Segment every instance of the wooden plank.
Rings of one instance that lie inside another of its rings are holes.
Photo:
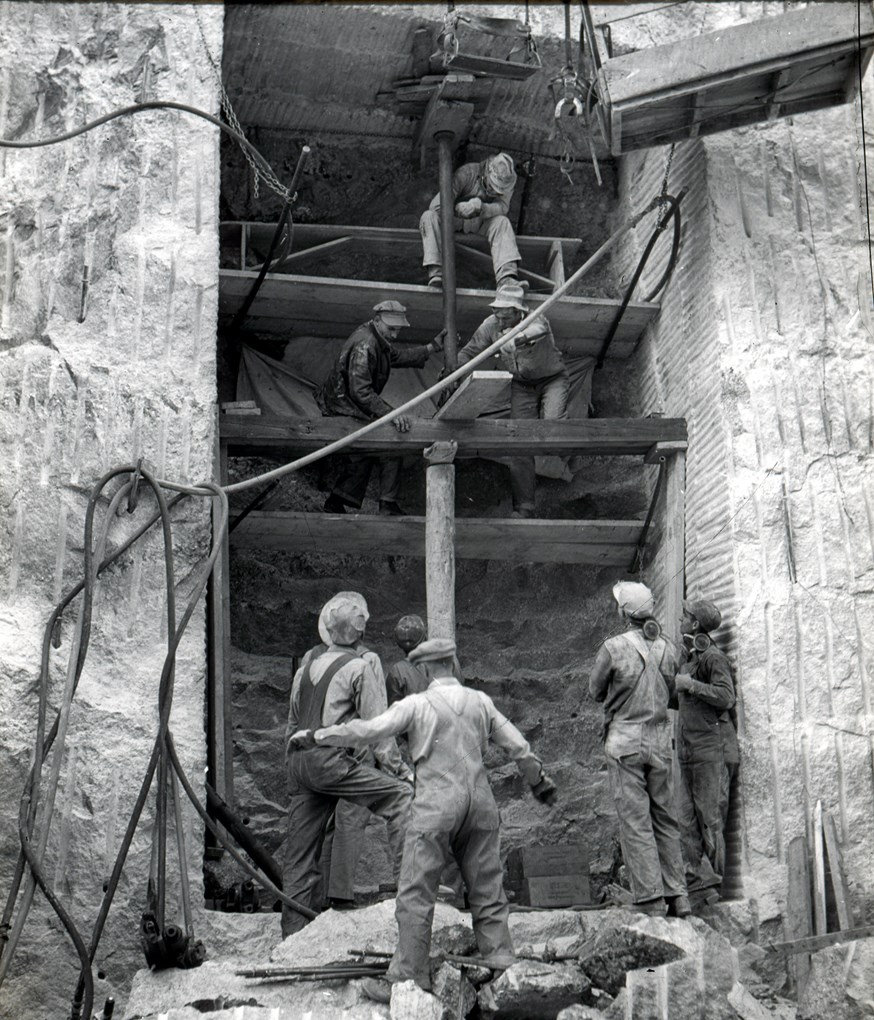
[[[373,307],[382,300],[395,299],[405,305],[411,325],[404,333],[404,339],[426,343],[443,327],[442,294],[433,287],[268,273],[249,314],[249,323],[255,331],[342,338],[371,317]],[[619,306],[620,300],[565,296],[552,306],[547,315],[560,349],[574,356],[596,356]],[[659,304],[630,302],[609,351],[611,358],[628,358],[644,330],[659,312]],[[462,336],[472,334],[488,314],[494,291],[457,289],[457,323]],[[251,289],[257,273],[220,269],[220,313],[233,315]],[[528,306],[534,311],[546,298],[532,294],[527,297]]]
[[[456,518],[455,557],[469,559],[572,563],[619,567],[626,563],[640,533],[641,522],[604,520],[587,521],[474,518]],[[371,556],[388,555],[425,556],[426,519],[422,517],[393,517],[356,514],[337,515],[284,511],[253,511],[232,533],[229,540],[235,549],[256,548],[296,553],[341,551],[345,554]]]
[[[311,246],[342,237],[349,237],[368,244],[405,245],[421,246],[421,236],[418,229],[346,225],[308,224],[295,224],[294,233],[295,251],[300,246]],[[555,242],[561,245],[564,259],[573,258],[582,244],[581,238],[572,238],[520,235],[515,239],[524,260],[540,261],[544,266]],[[274,232],[276,224],[239,221],[223,221],[220,225],[222,244],[239,245],[239,228],[246,227],[252,244],[267,249]],[[490,250],[487,239],[478,235],[458,234],[467,245],[486,252]]]
[[[496,58],[473,54],[460,53],[446,62],[445,67],[454,71],[461,71],[518,81],[526,80],[542,69],[538,65],[517,63]]]
[[[783,60],[791,64],[836,46],[857,48],[856,4],[815,4],[801,9],[716,31],[686,38],[678,42],[639,50],[607,61],[601,71],[611,103],[623,103],[638,97],[675,89],[683,83],[709,81],[720,76],[754,73],[757,67]],[[861,48],[867,50],[874,42],[874,16],[867,5],[861,5]]]
[[[551,246],[549,255],[547,260],[548,264],[548,272],[556,290],[566,281],[565,267],[562,246],[558,241],[554,241]]]
[[[685,453],[681,450],[676,452],[666,462],[664,513],[664,570],[667,580],[665,588],[663,625],[666,636],[678,646],[682,646],[679,630],[682,613],[682,605],[685,592]]]
[[[684,451],[688,449],[688,442],[684,440],[675,440],[677,441],[661,442],[656,443],[644,456],[644,462],[651,465],[660,463],[662,459],[666,459],[671,456],[680,451]]]
[[[391,423],[380,426],[349,446],[356,451],[399,453],[419,452],[434,442],[453,439],[458,442],[458,457],[558,454],[643,456],[656,442],[686,441],[686,420],[661,418],[540,420],[536,419],[481,419],[467,422],[431,420],[413,418],[409,432],[399,433]],[[220,422],[222,443],[229,445],[233,454],[254,446],[264,449],[277,448],[309,453],[359,430],[360,423],[348,417],[323,417],[311,419],[264,415],[257,421],[228,414]]]
[[[349,237],[340,237],[314,246],[294,251],[273,267],[272,272],[283,272],[291,265],[296,265],[303,261],[329,256],[338,250],[351,244],[353,239]]]
[[[849,892],[844,870],[841,848],[839,843],[834,819],[830,812],[823,810],[823,834],[825,845],[825,852],[832,885],[839,928],[843,930],[850,929],[853,923],[852,911],[850,907]]]
[[[789,944],[797,944],[804,941],[811,933],[811,899],[807,842],[804,836],[797,836],[790,842],[787,851],[788,891],[784,921],[784,929],[789,939]],[[810,955],[800,950],[790,971],[795,979],[796,995],[800,998],[808,979],[810,968]]]
[[[814,812],[812,833],[813,853],[813,896],[814,918],[814,933],[821,936],[827,932],[825,877],[822,814],[822,803],[818,800],[815,805]]]
[[[427,633],[429,637],[455,641],[455,543],[456,530],[455,507],[455,469],[454,460],[458,445],[453,440],[432,444],[424,452],[426,463],[426,501],[425,536]]]
[[[475,371],[463,380],[459,388],[437,412],[435,417],[443,420],[474,419],[481,413],[490,407],[493,402],[512,382],[512,374],[504,371]]]

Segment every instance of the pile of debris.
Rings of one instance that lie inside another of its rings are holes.
[[[679,920],[645,916],[619,908],[597,911],[554,910],[513,912],[510,921],[519,961],[500,975],[476,964],[476,948],[469,916],[444,903],[436,904],[432,953],[433,992],[427,994],[410,982],[393,986],[391,1005],[372,1002],[363,994],[360,977],[384,970],[397,939],[393,900],[354,911],[326,911],[302,931],[280,942],[277,914],[232,915],[237,926],[226,944],[227,956],[207,961],[197,970],[140,971],[135,980],[123,1020],[267,1020],[376,1020],[457,1020],[461,1017],[486,1020],[622,1020],[629,1015],[638,1020],[683,1020],[705,1016],[714,1020],[793,1020],[794,1005],[774,997],[757,999],[741,980],[753,985],[729,942],[701,919]]]

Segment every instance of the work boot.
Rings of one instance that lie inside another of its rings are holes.
[[[381,515],[396,516],[406,516],[406,513],[395,500],[379,500],[379,512]]]
[[[392,983],[384,978],[364,977],[361,982],[361,988],[366,997],[376,1002],[387,1004],[391,1003]]]
[[[442,289],[443,280],[442,279],[442,270],[440,266],[432,266],[426,266],[428,273],[428,286],[437,289]]]
[[[711,906],[718,902],[720,898],[719,892],[717,888],[712,886],[702,889],[690,891],[689,896],[690,903],[694,911]]]
[[[514,509],[511,514],[511,518],[516,519],[533,519],[535,513],[534,509],[525,507],[525,508]]]
[[[660,897],[659,898],[629,905],[629,909],[634,912],[637,912],[655,916],[664,916],[666,912],[666,904],[664,898]]]
[[[335,897],[330,897],[327,902],[328,908],[334,910],[338,911],[355,910],[357,905],[355,899],[350,899]]]
[[[323,506],[323,512],[337,514],[346,514],[346,505],[342,498],[332,493],[326,500]]]
[[[689,900],[684,894],[672,897],[666,897],[667,909],[667,916],[679,918],[689,917],[692,913],[692,908]]]

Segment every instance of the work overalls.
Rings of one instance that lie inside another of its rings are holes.
[[[465,883],[479,953],[505,968],[515,961],[508,924],[509,908],[504,890],[499,841],[499,814],[482,761],[482,752],[489,740],[489,723],[477,693],[459,686],[443,685],[417,696],[427,699],[439,719],[435,736],[425,755],[416,762],[416,786],[404,847],[396,907],[399,941],[387,975],[393,981],[415,980],[420,987],[430,989],[429,961],[433,912],[441,874],[450,854],[456,858]],[[409,730],[411,744],[415,743],[413,732]]]
[[[618,817],[621,848],[635,903],[686,894],[683,860],[674,797],[674,781],[672,765],[672,728],[666,712],[670,694],[660,667],[667,650],[663,637],[650,643],[640,631],[634,629],[605,641],[613,663],[613,682],[625,683],[631,692],[615,709],[607,727],[605,746],[610,786]]]

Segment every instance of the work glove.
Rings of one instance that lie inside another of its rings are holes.
[[[551,806],[555,804],[557,799],[557,789],[553,781],[544,773],[542,773],[539,782],[532,787],[532,792],[536,799],[540,802]]]
[[[293,734],[289,741],[289,750],[306,750],[316,746],[314,731],[310,730],[299,730]]]
[[[455,214],[463,219],[470,219],[478,217],[482,206],[481,200],[475,197],[469,200],[460,202],[455,205]]]
[[[675,689],[679,692],[687,692],[691,690],[693,679],[691,675],[684,673],[678,673],[675,678]]]

